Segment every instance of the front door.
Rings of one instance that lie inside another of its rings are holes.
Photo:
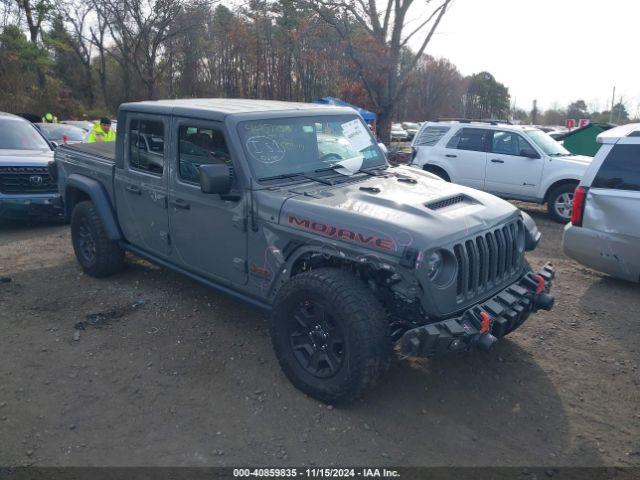
[[[246,217],[244,198],[202,193],[199,178],[199,166],[203,164],[222,163],[234,166],[221,123],[175,118],[171,129],[177,137],[172,157],[169,193],[169,216],[174,260],[183,267],[201,275],[224,283],[243,284],[247,282],[247,268],[246,264],[247,248]]]
[[[536,197],[543,168],[543,160],[539,154],[534,159],[520,154],[525,150],[538,153],[525,138],[516,132],[500,131],[494,131],[491,142],[486,171],[485,189],[490,192],[511,197],[527,199]]]
[[[129,243],[155,255],[166,257],[170,254],[169,229],[167,207],[167,185],[168,171],[165,158],[165,139],[169,131],[169,120],[164,116],[136,115],[128,115],[126,128],[124,132],[119,129],[119,135],[125,135],[124,148],[125,161],[123,169],[116,168],[115,179],[115,188],[117,212],[124,236]]]

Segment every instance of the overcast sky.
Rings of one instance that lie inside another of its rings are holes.
[[[557,103],[562,106],[582,97],[590,108],[608,109],[614,84],[617,96],[622,95],[630,114],[636,114],[640,103],[640,62],[637,57],[640,44],[640,0],[454,0],[453,6],[446,16],[428,49],[428,53],[450,59],[465,75],[487,70],[508,87],[512,101],[516,99],[518,107],[530,111],[533,99],[537,99],[539,108],[544,109]],[[418,0],[415,13],[424,4]]]

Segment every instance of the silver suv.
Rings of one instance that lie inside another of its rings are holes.
[[[616,277],[636,282],[640,281],[640,124],[629,124],[606,131],[598,136],[598,141],[603,144],[583,178],[575,192],[573,213],[570,224],[565,227],[563,239],[563,249],[567,255],[588,266]]]

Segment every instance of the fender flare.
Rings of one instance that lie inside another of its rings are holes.
[[[68,191],[69,187],[77,189],[87,194],[93,203],[102,222],[108,237],[111,240],[119,241],[123,238],[111,203],[108,195],[104,187],[99,181],[80,174],[72,174],[66,179],[65,192],[65,203],[69,209],[69,214],[71,213],[68,198]]]
[[[385,256],[373,251],[360,255],[347,247],[345,248],[327,243],[313,244],[294,244],[294,247],[280,266],[269,288],[268,297],[273,299],[281,287],[285,283],[292,277],[292,270],[294,266],[300,259],[306,255],[323,255],[327,260],[336,259],[362,265],[368,264],[375,265],[387,264],[390,262],[383,257]]]

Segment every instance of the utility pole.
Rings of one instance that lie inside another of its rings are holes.
[[[533,125],[537,125],[538,110],[537,107],[537,100],[533,100],[533,106],[531,114],[531,124]]]
[[[613,113],[615,101],[615,92],[616,88],[614,85],[613,90],[613,92],[611,106],[609,119],[609,123],[613,123]]]

